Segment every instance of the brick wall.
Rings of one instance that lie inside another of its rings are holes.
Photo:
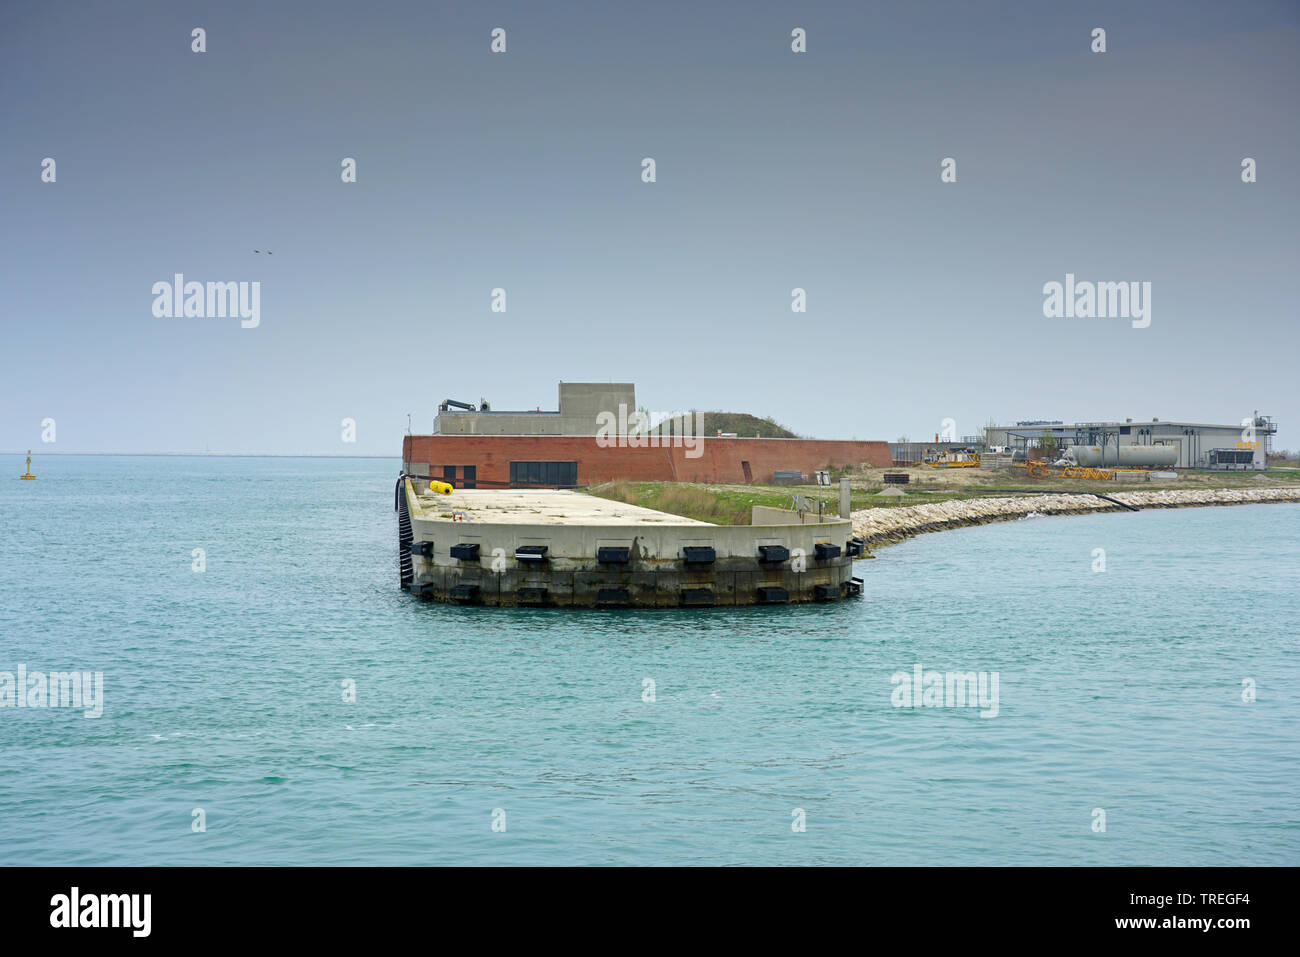
[[[704,437],[694,449],[679,447],[600,447],[594,437],[560,436],[517,436],[421,435],[404,437],[403,463],[432,466],[433,474],[441,476],[443,466],[476,466],[479,485],[500,487],[509,484],[511,461],[577,461],[578,484],[594,484],[611,480],[745,483],[744,463],[748,462],[753,482],[768,484],[776,469],[798,469],[808,475],[829,465],[866,464],[886,468],[892,464],[888,443],[876,441],[856,441]]]

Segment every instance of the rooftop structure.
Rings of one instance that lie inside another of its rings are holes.
[[[602,422],[612,417],[614,428],[611,434],[626,434],[628,416],[636,410],[634,385],[630,383],[561,383],[558,387],[558,409],[551,411],[536,410],[496,411],[484,400],[478,405],[447,399],[440,404],[433,431],[434,435],[596,436]]]

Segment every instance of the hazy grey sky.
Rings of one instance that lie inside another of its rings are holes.
[[[634,381],[650,410],[716,408],[770,415],[803,434],[885,440],[936,433],[945,417],[972,434],[989,418],[1091,420],[1120,417],[1236,421],[1256,409],[1279,417],[1278,446],[1300,447],[1297,310],[1300,15],[1295,2],[943,3],[42,3],[8,0],[0,9],[0,241],[3,258],[0,448],[41,448],[41,420],[57,420],[57,449],[398,453],[407,415],[426,432],[441,398],[490,399],[496,408],[553,408],[558,379]],[[1151,282],[1151,321],[1044,318],[1042,286],[1070,273],[1082,280]],[[152,287],[179,272],[188,280],[261,282],[260,321],[154,317]],[[807,314],[791,313],[792,288],[807,290]],[[357,183],[341,182],[342,158],[356,158]],[[957,182],[939,181],[943,158],[956,159]],[[506,289],[507,312],[489,311],[493,288]],[[1107,52],[1091,53],[1093,27],[1106,29]],[[793,28],[807,30],[807,53],[791,52]],[[341,442],[341,419],[356,420],[356,444]],[[1242,183],[1242,158],[1256,160],[1258,182]],[[642,158],[655,158],[657,182],[641,182]],[[494,27],[506,29],[506,53],[489,50]],[[193,27],[206,30],[206,53],[191,52]],[[43,158],[56,160],[57,181],[41,182]]]

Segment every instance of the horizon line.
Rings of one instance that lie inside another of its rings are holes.
[[[39,453],[27,449],[15,450],[0,450],[0,454],[11,454],[21,456],[31,454],[34,459],[38,455],[130,456],[161,457],[275,457],[376,459],[391,458],[400,460],[401,454],[322,453],[244,452],[214,451],[141,451],[101,450],[46,450]]]

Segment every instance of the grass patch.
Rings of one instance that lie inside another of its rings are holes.
[[[591,494],[616,501],[657,510],[719,525],[749,524],[750,519],[749,505],[738,502],[734,497],[714,493],[709,486],[685,483],[616,481],[593,487],[587,490]]]
[[[791,509],[795,493],[802,493],[814,508],[817,500],[824,502],[824,515],[835,516],[838,509],[838,490],[815,486],[718,485],[691,483],[615,481],[586,489],[590,494],[609,499],[721,525],[747,525],[751,523],[753,505]],[[851,491],[851,506],[856,509],[877,505],[913,504],[918,500],[939,500],[939,496],[910,496],[906,499],[892,498],[878,499],[868,490],[859,489]]]
[[[1253,479],[1260,473],[1182,472],[1178,481],[1161,483],[1071,480],[1058,477],[1028,478],[1022,470],[984,472],[964,476],[945,474],[945,470],[888,469],[912,472],[912,483],[901,487],[904,496],[878,496],[883,487],[877,470],[851,472],[850,509],[891,508],[993,497],[1016,497],[1016,490],[1057,489],[1075,494],[1217,488],[1257,488],[1271,484]],[[791,509],[795,493],[801,493],[814,507],[817,500],[824,502],[824,514],[831,517],[838,512],[838,488],[811,486],[787,486],[615,481],[587,489],[588,494],[720,525],[749,525],[754,505]],[[1276,478],[1297,479],[1294,473],[1269,473]],[[973,474],[977,470],[952,470]]]

